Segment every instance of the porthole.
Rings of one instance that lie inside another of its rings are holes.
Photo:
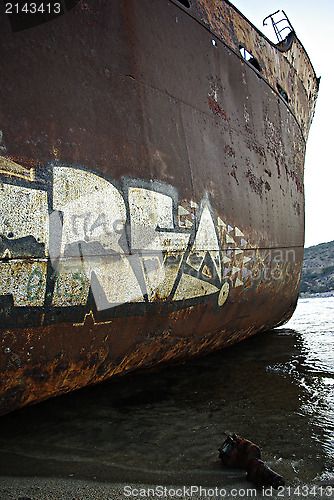
[[[244,47],[240,45],[239,48],[241,54],[244,59],[256,69],[257,69],[257,71],[261,72],[261,67],[258,60]]]
[[[282,98],[288,103],[289,103],[289,99],[288,94],[282,87],[278,82],[277,85],[277,89]]]
[[[177,0],[178,2],[179,3],[183,5],[184,7],[189,8],[191,7],[190,2],[187,0]]]

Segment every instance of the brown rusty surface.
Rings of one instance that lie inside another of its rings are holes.
[[[208,2],[197,0],[189,10],[164,0],[97,1],[74,6],[64,1],[65,11],[51,20],[25,29],[4,15],[0,16],[2,71],[0,78],[1,121],[0,168],[0,271],[1,370],[0,413],[133,370],[183,360],[227,346],[257,332],[277,326],[290,317],[297,301],[303,258],[304,226],[303,166],[307,133],[313,112],[316,81],[312,68],[298,40],[291,45],[300,66],[293,67],[291,57],[277,49],[228,4],[215,2],[210,12]],[[261,75],[239,55],[239,43],[245,44],[265,69]],[[277,78],[285,89],[294,87],[288,106],[276,91]]]
[[[313,116],[319,83],[307,54],[297,37],[294,37],[293,42],[289,50],[284,51],[280,46],[276,46],[261,33],[236,9],[230,3],[217,0],[194,0],[193,14],[215,34],[238,54],[242,46],[258,60],[261,68],[260,74],[272,87],[277,92],[277,83],[287,92],[289,100],[289,106],[301,127],[305,139],[307,139],[309,129]]]
[[[198,306],[165,315],[161,313],[149,319],[138,317],[117,318],[110,322],[96,323],[93,314],[87,314],[83,325],[73,326],[66,324],[31,329],[7,330],[3,332],[1,366],[3,391],[2,398],[2,414],[18,407],[94,383],[104,380],[114,375],[140,368],[145,368],[171,362],[176,362],[226,346],[243,339],[259,330],[272,328],[272,318],[277,318],[288,319],[294,308],[296,297],[284,299],[283,294],[279,294],[269,288],[266,294],[258,292],[256,301],[247,302],[243,291],[235,296],[232,306],[218,315],[209,304],[204,309]],[[249,321],[254,318],[254,307],[262,308],[266,304],[266,313],[270,318],[266,324],[262,319]],[[273,295],[282,297],[278,303],[272,299]],[[220,328],[223,320],[225,325],[224,329]],[[295,279],[291,272],[291,283]],[[286,311],[282,317],[282,309]]]

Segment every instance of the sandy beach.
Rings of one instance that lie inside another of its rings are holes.
[[[152,500],[164,499],[195,500],[216,500],[249,498],[256,499],[277,499],[282,498],[286,499],[311,498],[316,500],[325,498],[334,499],[334,488],[330,486],[301,485],[292,487],[286,487],[277,491],[269,487],[256,489],[250,484],[241,480],[235,481],[225,480],[221,485],[212,487],[197,485],[155,485],[127,483],[112,484],[92,481],[88,482],[71,478],[67,479],[43,478],[19,478],[1,477],[0,482],[0,500],[7,500],[122,500],[140,498],[148,498]]]

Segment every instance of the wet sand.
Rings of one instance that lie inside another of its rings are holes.
[[[117,483],[113,484],[94,481],[87,482],[82,480],[45,478],[0,478],[0,500],[108,500],[123,500],[137,498],[148,498],[152,500],[165,499],[194,500],[211,499],[220,500],[237,498],[270,499],[277,499],[281,498],[295,500],[299,498],[303,498],[319,500],[325,498],[332,499],[334,494],[332,486],[311,485],[289,486],[276,490],[270,487],[256,488],[249,483],[245,484],[241,478],[237,481],[224,475],[223,484],[214,487],[195,485],[163,485],[135,483]]]
[[[300,332],[289,329],[280,329],[255,336],[233,347],[181,366],[170,367],[155,373],[138,374],[60,397],[32,407],[23,409],[1,418],[0,439],[0,500],[27,498],[34,500],[65,499],[74,500],[123,498],[334,498],[333,418],[328,405],[326,390],[332,391],[332,374],[325,372],[324,364],[318,373],[313,362],[315,348]],[[260,446],[263,460],[274,470],[285,478],[286,486],[282,491],[255,491],[253,485],[246,481],[246,472],[222,467],[217,450],[228,434],[235,432]],[[189,497],[189,490],[181,491],[184,486],[205,487],[206,495],[195,493]],[[144,485],[168,487],[166,496],[160,488],[155,497]],[[133,485],[136,489],[123,490],[126,485]],[[219,495],[219,490],[226,491],[226,495]]]
[[[40,478],[18,478],[4,477],[0,479],[0,500],[115,500],[122,500],[138,498],[148,498],[152,500],[164,499],[195,500],[210,499],[221,500],[237,498],[270,499],[278,499],[282,498],[286,500],[303,498],[319,500],[325,498],[333,499],[334,495],[332,486],[308,484],[282,487],[278,491],[270,487],[256,488],[250,483],[245,483],[241,474],[238,481],[223,472],[220,485],[216,486],[188,485],[172,485],[133,483],[107,483],[95,481],[87,481],[70,479]]]
[[[129,498],[139,498],[162,499],[177,498],[181,500],[191,499],[224,498],[238,498],[242,497],[257,498],[277,498],[277,492],[269,492],[264,496],[260,490],[256,491],[250,483],[245,486],[242,481],[213,488],[197,486],[154,485],[130,483],[109,484],[97,482],[88,482],[78,480],[42,479],[20,478],[22,479],[3,478],[0,482],[0,489],[1,499],[12,500],[75,500],[92,500],[113,499],[121,500]]]

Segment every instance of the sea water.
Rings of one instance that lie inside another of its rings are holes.
[[[196,484],[214,486],[225,484],[230,480],[246,478],[243,471],[230,469],[227,476],[218,457],[218,449],[229,433],[236,433],[260,446],[263,460],[277,472],[285,477],[286,484],[296,486],[306,484],[334,485],[334,355],[333,350],[334,328],[334,298],[300,299],[295,313],[289,323],[283,327],[256,335],[232,347],[180,366],[173,366],[157,372],[134,375],[86,389],[17,411],[0,419],[0,474],[7,476],[63,477],[111,482],[127,481],[156,484]]]
[[[287,325],[296,333],[301,350],[300,358],[292,359],[287,365],[293,378],[298,385],[304,389],[305,397],[301,406],[301,410],[314,429],[313,439],[320,442],[325,459],[325,465],[320,477],[334,479],[334,297],[327,298],[318,298],[300,299],[295,314]]]

